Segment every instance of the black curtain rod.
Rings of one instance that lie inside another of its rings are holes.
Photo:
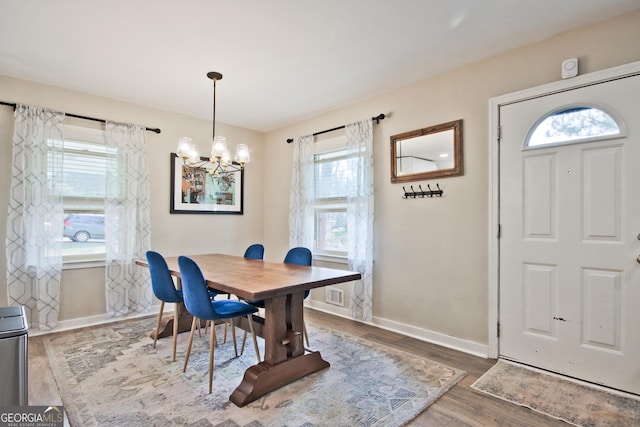
[[[326,133],[338,130],[343,129],[347,126],[346,125],[342,125],[334,128],[321,131],[311,134],[314,136],[320,135]],[[382,113],[377,116],[373,117],[372,116],[372,120],[376,122],[376,124],[379,124],[379,121],[385,119],[385,115],[386,114]],[[288,140],[287,138],[287,143],[291,143],[295,140],[293,138],[289,138]]]
[[[70,117],[82,119],[92,121],[104,123],[106,123],[106,120],[102,119],[79,115],[69,113],[65,113],[65,117]],[[17,105],[16,103],[12,103],[1,101],[0,100],[0,105],[4,105],[9,106],[15,109]],[[148,131],[154,132],[160,135],[161,131],[159,128],[153,128],[145,127],[145,130]]]

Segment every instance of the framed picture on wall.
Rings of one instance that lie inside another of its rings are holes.
[[[244,171],[228,172],[220,172],[216,174],[210,174],[212,166],[207,157],[201,157],[201,162],[195,165],[184,164],[182,158],[178,157],[176,153],[171,153],[170,213],[183,214],[243,214],[243,189]]]

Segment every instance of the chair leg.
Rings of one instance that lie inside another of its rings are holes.
[[[243,355],[244,350],[246,342],[247,335],[247,331],[245,330],[243,334],[243,338],[240,353],[240,355]]]
[[[206,334],[209,329],[209,327],[214,328],[215,328],[215,322],[212,320],[207,320],[205,323],[205,332]],[[215,347],[218,347],[217,336],[215,342]]]
[[[227,337],[227,323],[225,320],[224,331],[224,336],[223,343],[226,343]],[[227,294],[227,299],[231,299],[231,295],[229,294]]]
[[[212,392],[213,376],[214,364],[214,347],[215,347],[214,343],[216,339],[215,334],[215,329],[212,324],[210,338],[209,362],[209,394],[213,393]]]
[[[303,332],[307,345],[307,347],[310,347],[309,340],[309,339],[305,322],[303,320]]]
[[[176,360],[177,338],[178,330],[179,310],[178,307],[178,303],[175,303],[174,306],[173,332],[173,361],[177,361]]]
[[[161,303],[157,320],[157,324],[156,329],[154,336],[154,340],[153,347],[155,350],[156,346],[157,339],[159,332],[160,327],[163,311],[164,305],[164,301],[161,301]]]
[[[213,334],[214,340],[214,346],[217,347],[218,347],[217,336],[215,330],[215,321],[211,320],[211,333]]]
[[[186,370],[189,359],[191,349],[194,335],[197,319],[194,315],[193,319],[189,338],[188,346],[186,351],[184,367],[183,368],[183,372],[186,372]]]
[[[261,362],[261,358],[259,348],[257,344],[257,341],[253,325],[252,315],[248,315],[247,317],[249,322],[249,325],[252,336],[254,347],[258,362],[259,363]]]
[[[235,326],[234,320],[233,318],[229,319],[229,320],[231,324],[232,336],[234,345],[235,355],[237,357],[238,357],[237,340],[236,341]]]

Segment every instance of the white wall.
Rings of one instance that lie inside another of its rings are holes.
[[[374,323],[472,352],[485,353],[488,342],[488,195],[489,157],[488,100],[492,97],[558,80],[562,59],[579,57],[581,74],[639,60],[640,11],[623,17],[569,33],[448,72],[269,133],[266,140],[265,159],[272,167],[265,189],[283,188],[265,199],[265,244],[276,260],[287,248],[287,188],[290,177],[291,146],[285,142],[286,138],[308,134],[383,113],[389,116],[378,125],[374,125],[375,212],[374,287]],[[390,184],[390,136],[396,134],[457,119],[464,120],[464,176],[417,182],[412,184],[439,183],[444,192],[443,198],[402,200],[402,184]],[[340,313],[345,312],[322,304],[325,292],[313,291],[311,304]]]

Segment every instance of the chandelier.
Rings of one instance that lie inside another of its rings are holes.
[[[211,156],[209,160],[202,160],[198,151],[197,146],[192,143],[192,139],[188,137],[180,137],[176,154],[183,159],[183,163],[194,168],[205,169],[210,175],[225,176],[243,170],[246,163],[250,161],[249,147],[245,144],[237,144],[235,156],[234,160],[231,161],[225,136],[216,136],[215,130],[216,122],[216,82],[222,79],[222,74],[214,71],[207,73],[207,77],[213,81],[213,108]]]

